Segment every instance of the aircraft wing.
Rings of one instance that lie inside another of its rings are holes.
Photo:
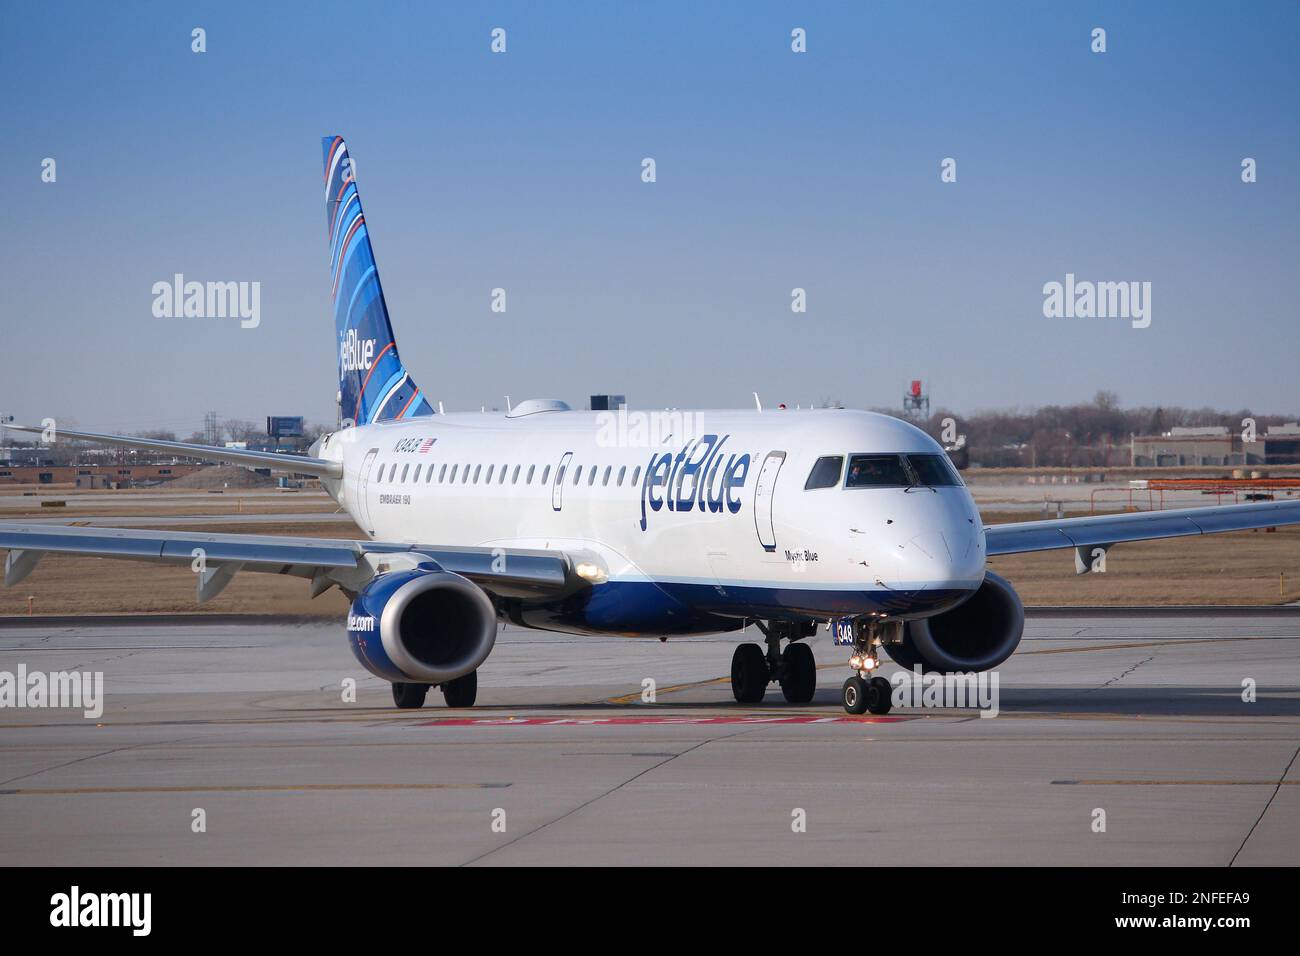
[[[1068,548],[1082,549],[1098,548],[1106,549],[1116,543],[1246,530],[1300,524],[1300,500],[1203,507],[987,525],[985,529],[987,552],[989,556]]]
[[[431,560],[443,569],[463,575],[494,596],[530,598],[559,595],[587,585],[575,571],[573,558],[564,552],[521,549],[444,547],[356,540],[102,528],[13,522],[0,523],[0,550],[9,550],[5,566],[5,585],[17,584],[30,573],[44,553],[58,553],[189,566],[195,570],[199,603],[216,596],[239,571],[254,571],[310,578],[313,598],[335,584],[354,594],[376,575]]]
[[[337,478],[343,476],[340,462],[304,456],[193,444],[175,441],[83,432],[57,428],[54,433],[56,439],[70,439],[167,452],[180,456],[211,461],[240,464],[320,477]],[[3,428],[42,435],[46,430],[40,427],[6,423]]]

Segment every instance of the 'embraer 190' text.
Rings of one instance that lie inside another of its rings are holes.
[[[751,459],[749,454],[728,456],[724,466],[722,448],[729,437],[709,434],[685,445],[675,456],[672,452],[652,456],[646,468],[642,485],[640,526],[643,531],[647,528],[648,511],[659,512],[666,505],[669,511],[688,512],[698,507],[701,512],[721,513],[724,509],[733,514],[740,511],[742,503],[738,493],[745,483]]]

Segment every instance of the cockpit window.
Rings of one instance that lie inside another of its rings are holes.
[[[843,466],[843,456],[828,456],[819,458],[815,463],[809,475],[805,485],[806,490],[834,487],[838,485]]]
[[[927,486],[956,486],[962,483],[946,455],[930,454],[908,454],[907,461],[915,475],[917,484]]]
[[[845,484],[845,488],[872,487],[908,487],[913,483],[903,463],[902,456],[883,454],[850,455]]]

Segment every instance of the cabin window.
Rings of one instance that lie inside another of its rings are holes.
[[[874,487],[908,487],[913,484],[900,455],[875,454],[850,455],[845,484],[845,488]]]
[[[525,483],[527,484],[531,484],[534,476],[535,466],[530,466],[527,473]]]
[[[581,478],[582,472],[582,466],[580,465],[574,470],[573,484],[576,486],[579,482]]]
[[[611,475],[611,466],[606,466],[602,480],[602,486],[608,486]]]
[[[434,477],[435,465],[431,464],[426,474],[426,483],[432,482]]]
[[[818,458],[809,474],[805,484],[805,490],[810,490],[835,487],[839,484],[844,460],[843,456],[826,456]]]
[[[389,471],[388,478],[388,483],[392,483],[394,481],[397,465],[396,463],[392,463]]]
[[[541,483],[544,485],[548,483],[549,474],[550,470],[550,466],[548,465],[544,467],[544,469],[541,478]],[[562,480],[562,473],[561,476]]]
[[[495,465],[489,465],[489,467],[485,477],[485,484],[490,484],[492,480]]]
[[[449,478],[450,483],[454,483],[456,478],[458,467],[457,465],[453,465],[451,470],[450,479]]]
[[[598,466],[592,466],[589,472],[588,483],[589,487],[593,486],[598,472]]]
[[[473,478],[473,483],[478,484],[480,475],[481,465],[477,465],[474,467]]]
[[[440,467],[438,479],[439,483],[443,483],[446,477],[447,471],[447,466],[444,462]],[[453,476],[454,479],[454,473]]]
[[[400,482],[405,483],[406,482],[409,469],[409,463],[403,465],[401,475]]]
[[[502,486],[505,482],[507,477],[508,465],[503,465],[499,472],[498,484]]]
[[[620,487],[623,485],[626,471],[626,466],[621,466],[618,473],[617,479],[617,483]]]
[[[417,463],[412,476],[412,483],[416,483],[419,481],[422,465]]]
[[[566,466],[562,465],[558,467],[556,479],[557,483],[561,483],[563,482]],[[549,472],[549,465],[542,477],[542,483],[545,484],[547,479],[547,472]]]

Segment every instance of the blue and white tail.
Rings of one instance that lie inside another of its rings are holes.
[[[354,176],[354,170],[342,136],[323,137],[324,176],[333,302],[339,354],[339,416],[358,425],[433,414],[433,409],[399,358]]]

